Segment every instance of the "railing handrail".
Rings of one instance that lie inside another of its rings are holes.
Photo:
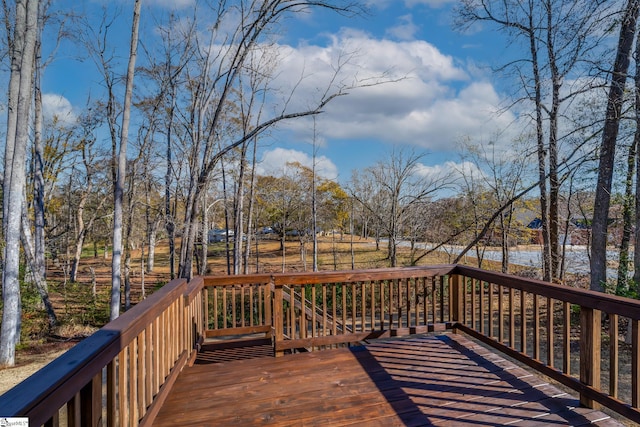
[[[272,283],[277,286],[297,285],[338,282],[353,282],[375,280],[388,280],[415,277],[417,273],[424,271],[432,275],[448,275],[455,269],[456,264],[442,264],[444,265],[401,267],[363,269],[365,270],[348,270],[305,272],[260,274],[213,276],[206,276],[202,277],[205,287],[265,283]]]
[[[577,305],[627,317],[636,320],[640,320],[640,301],[634,299],[559,284],[555,284],[539,280],[510,275],[498,272],[494,272],[463,265],[456,265],[450,274],[458,274],[480,280],[536,294],[540,296],[547,297]]]
[[[441,276],[449,274],[454,270],[455,264],[444,264],[446,265],[399,267],[376,269],[352,270],[308,272],[286,273],[280,273],[271,275],[275,286],[300,285],[323,283],[332,283],[341,282],[345,283],[360,282],[379,280],[390,280],[416,277],[420,272],[427,272],[431,276]]]
[[[197,282],[188,287],[186,279],[175,279],[96,332],[70,349],[38,372],[0,396],[0,414],[7,417],[16,414],[28,416],[32,425],[40,425],[50,418],[52,409],[61,407],[73,397],[83,385],[100,372],[112,360],[160,313],[182,295],[189,295],[197,291]]]

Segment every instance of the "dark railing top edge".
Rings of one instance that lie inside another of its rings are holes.
[[[175,279],[132,308],[85,339],[20,383],[0,396],[0,413],[4,416],[29,416],[33,425],[41,425],[47,420],[45,413],[53,407],[60,407],[65,403],[84,385],[80,379],[92,378],[107,364],[136,336],[153,320],[153,314],[161,312],[185,291],[187,283],[185,279]],[[48,400],[44,403],[45,398],[51,399],[53,395],[54,402]]]
[[[272,282],[277,286],[296,284],[342,282],[391,279],[413,277],[418,273],[428,272],[430,276],[445,275],[451,273],[455,267],[454,263],[441,265],[365,269],[359,270],[325,270],[314,272],[279,273],[265,274],[234,275],[216,276],[204,276],[204,286],[217,286],[268,283]]]
[[[549,297],[559,301],[564,301],[581,306],[599,310],[611,314],[616,314],[633,319],[640,320],[640,301],[633,299],[585,289],[571,287],[566,285],[550,283],[545,281],[484,270],[474,267],[463,265],[456,265],[453,273],[512,288],[532,293],[545,297]]]

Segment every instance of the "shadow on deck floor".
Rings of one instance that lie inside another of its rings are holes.
[[[156,426],[230,426],[234,425],[361,426],[494,426],[498,425],[541,426],[582,425],[617,426],[622,425],[599,411],[578,407],[578,400],[543,380],[460,335],[441,334],[375,341],[365,346],[290,355],[280,358],[264,357],[273,353],[270,347],[255,341],[254,353],[249,347],[222,343],[207,347],[194,366],[183,370],[155,422]]]

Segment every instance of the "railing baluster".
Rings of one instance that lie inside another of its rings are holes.
[[[555,354],[554,349],[554,300],[551,298],[547,298],[547,363],[550,367],[554,367],[554,358]]]
[[[426,277],[423,277],[421,281],[422,286],[423,304],[423,323],[424,325],[428,325],[428,313],[429,305],[428,300],[429,302],[428,295],[428,281]]]
[[[311,307],[312,311],[311,328],[311,336],[315,338],[317,335],[317,324],[316,326],[317,318],[317,306],[316,302],[317,292],[317,285],[311,285]]]
[[[485,311],[484,292],[485,282],[480,280],[479,287],[479,329],[478,329],[480,333],[484,334],[485,328],[485,317],[484,315]]]
[[[142,418],[146,412],[145,379],[146,368],[145,364],[146,356],[145,357],[146,350],[145,346],[146,340],[146,334],[144,329],[137,337],[137,373],[136,377],[137,383],[137,406],[139,409],[138,419]]]
[[[274,295],[273,306],[273,321],[275,329],[275,337],[276,343],[284,341],[284,294],[282,286],[276,286],[273,291]],[[276,349],[275,354],[276,357],[280,357],[284,355],[284,351]]]
[[[347,313],[348,315],[347,306],[347,287],[343,285],[342,290],[342,307],[341,311],[342,315],[342,325],[343,334],[347,334]]]
[[[137,341],[133,340],[129,345],[129,364],[128,362],[129,372],[128,377],[130,382],[129,393],[128,395],[129,399],[128,406],[130,409],[129,426],[137,425],[139,417],[137,402],[137,379],[138,375],[137,364]],[[175,332],[172,327],[171,332]]]
[[[289,323],[291,330],[290,335],[292,340],[293,339],[297,338],[296,329],[296,319],[295,294],[294,287],[292,284],[289,288],[290,306],[290,316]],[[233,317],[235,318],[235,313]]]
[[[81,426],[96,426],[102,423],[102,374],[98,373],[93,377],[91,381],[82,388],[80,392],[80,400],[81,404],[80,413]]]
[[[445,292],[444,283],[445,281],[443,276],[439,276],[440,290],[439,288],[440,296],[440,321],[441,323],[445,322],[446,317],[445,316]]]
[[[379,285],[380,301],[380,328],[381,330],[385,330],[385,291],[384,293],[385,285],[386,281],[380,281]]]
[[[533,333],[533,358],[540,361],[540,315],[539,296],[536,294],[532,294],[533,302],[533,327],[532,325]]]
[[[366,328],[366,301],[365,282],[360,282],[361,304],[361,331],[365,332]]]
[[[80,392],[77,392],[71,400],[67,404],[67,421],[69,427],[82,427],[81,400]]]
[[[222,319],[222,328],[225,329],[227,328],[227,323],[226,314],[228,309],[227,300],[227,289],[228,288],[224,287],[221,289],[222,295],[222,309],[220,313],[220,315]]]
[[[630,319],[632,334],[632,356],[631,360],[632,368],[632,400],[631,405],[635,408],[640,408],[640,320],[634,319]]]
[[[405,278],[406,290],[406,303],[407,307],[406,314],[406,319],[407,327],[416,326],[411,322],[412,304],[412,299],[413,279],[409,278]]]
[[[159,389],[159,371],[160,361],[158,345],[160,335],[159,332],[159,319],[155,318],[152,323],[153,327],[152,328],[152,362],[150,366],[151,386],[151,392],[152,396],[156,395]]]
[[[208,294],[209,296],[208,288],[204,286],[203,291],[204,309],[205,329],[209,329],[210,325],[209,324],[209,299]],[[214,325],[214,329],[215,329],[217,325]]]
[[[397,310],[397,329],[402,328],[403,314],[403,309],[402,288],[403,288],[402,284],[403,280],[399,279],[394,282],[397,289],[396,296],[397,294],[397,300],[396,304]]]
[[[245,293],[249,290],[250,292],[251,286],[252,285],[241,285],[239,289],[240,293],[240,316],[241,320],[240,325],[242,327],[246,326],[245,309],[246,297]]]
[[[307,337],[306,314],[305,291],[304,286],[300,286],[300,291],[299,289],[300,297],[300,305],[299,328],[299,333],[301,340]],[[335,325],[335,322],[332,323]]]
[[[613,397],[618,397],[619,356],[618,351],[619,344],[618,331],[618,314],[609,314],[609,352],[610,356],[609,367],[609,394]]]
[[[128,354],[128,347],[124,347],[118,355],[118,386],[119,392],[118,396],[119,404],[119,426],[125,426],[129,424],[129,408],[127,396],[129,388],[129,383],[127,375],[128,371],[127,364]]]
[[[478,283],[478,281],[477,280],[472,278],[471,281],[471,327],[472,329],[476,329],[476,287]]]
[[[493,319],[494,315],[493,304],[493,283],[489,282],[488,285],[488,336],[493,339],[494,335],[494,328]]]
[[[352,308],[352,331],[356,331],[357,323],[356,324],[357,316],[357,308],[356,310],[357,304],[357,299],[356,288],[357,287],[353,286],[351,287],[352,293],[352,304],[351,302]]]
[[[333,335],[337,335],[337,324],[336,320],[337,316],[337,295],[336,297],[337,289],[337,285],[333,283],[332,292],[332,327]]]
[[[462,295],[462,309],[463,311],[462,316],[462,320],[461,320],[464,325],[468,325],[468,317],[467,310],[468,312],[468,307],[467,288],[468,278],[464,276],[458,276],[462,278],[461,279],[462,291],[461,289]]]
[[[322,310],[323,314],[325,314],[328,312],[327,297],[327,284],[323,282],[322,287]],[[324,315],[323,316],[322,325],[322,336],[326,336],[328,335],[327,330],[327,319],[326,315]]]
[[[389,324],[389,329],[392,330],[394,326],[393,322],[394,314],[394,298],[393,285],[395,281],[396,280],[390,280],[386,283],[388,283],[389,291]]]
[[[515,308],[514,293],[514,289],[510,287],[509,290],[509,347],[515,348]]]
[[[237,310],[237,298],[238,288],[233,286],[230,290],[231,294],[231,303],[232,311],[231,322],[230,326],[233,328],[239,326]]]
[[[117,389],[117,370],[116,363],[117,357],[110,361],[107,366],[106,379],[107,383],[106,408],[106,413],[107,417],[106,422],[107,427],[115,427],[116,423],[117,395],[116,391]]]
[[[375,290],[375,286],[373,282],[369,281],[368,284],[369,289],[370,293],[370,329],[375,331],[376,327],[376,317]]]
[[[526,297],[526,292],[522,290],[520,292],[520,304],[521,326],[521,352],[527,354],[527,320]]]
[[[504,343],[504,317],[503,296],[503,287],[500,285],[498,285],[498,340],[500,343]]]
[[[569,302],[563,302],[563,351],[563,372],[568,375],[572,374],[571,373],[571,306]]]

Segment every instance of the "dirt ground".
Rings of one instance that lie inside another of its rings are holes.
[[[18,351],[16,358],[16,367],[0,370],[0,394],[2,394],[33,374],[53,360],[64,353],[76,343],[67,341],[66,343],[54,343],[36,348],[31,348],[27,350]]]

